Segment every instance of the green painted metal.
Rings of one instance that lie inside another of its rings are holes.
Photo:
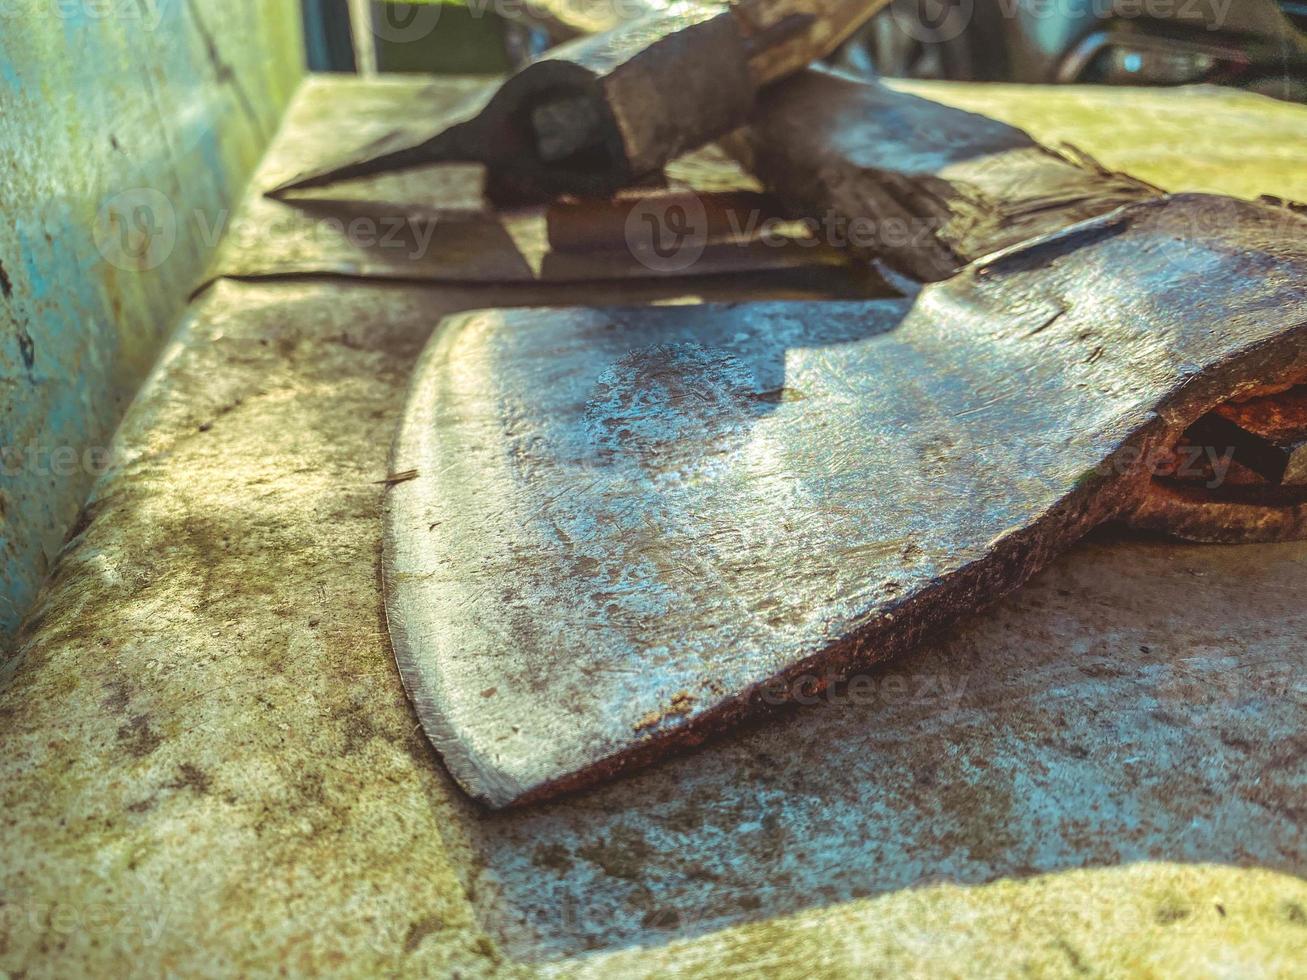
[[[0,6],[0,274],[0,377],[5,397],[0,449],[0,641],[12,635],[57,554],[93,481],[112,461],[110,442],[116,423],[155,360],[227,222],[229,210],[263,151],[300,76],[303,58],[298,4],[288,0],[204,4],[193,0],[17,0]]]

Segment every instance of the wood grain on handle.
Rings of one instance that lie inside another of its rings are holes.
[[[922,282],[940,281],[981,256],[1163,193],[1146,182],[1102,168],[1088,156],[1069,149],[1062,153],[1041,145],[1023,131],[993,119],[892,90],[880,84],[814,68],[770,88],[762,96],[751,123],[728,140],[726,146],[796,213],[810,219],[820,234]]]

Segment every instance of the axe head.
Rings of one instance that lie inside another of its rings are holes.
[[[988,257],[909,300],[654,308],[487,310],[443,321],[417,369],[392,458],[393,472],[416,470],[416,478],[387,489],[384,571],[388,620],[402,677],[423,724],[454,777],[472,796],[494,807],[538,799],[641,764],[736,720],[907,648],[921,636],[1013,588],[1097,522],[1129,515],[1147,494],[1151,473],[1129,461],[1165,445],[1210,407],[1258,385],[1307,376],[1307,220],[1283,206],[1193,195],[1138,204]]]

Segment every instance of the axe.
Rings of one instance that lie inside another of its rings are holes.
[[[383,135],[346,162],[299,175],[268,192],[274,198],[347,180],[441,162],[483,162],[500,198],[533,199],[564,193],[605,195],[658,172],[665,163],[738,127],[749,115],[760,89],[831,53],[890,0],[734,0],[730,3],[681,2],[658,6],[637,1],[625,4],[636,16],[548,51],[503,81],[487,84],[419,139],[408,127]],[[594,25],[585,17],[565,29]],[[554,4],[559,14],[570,13],[568,4]]]
[[[632,769],[896,654],[1013,589],[1097,524],[1116,520],[1203,541],[1267,541],[1303,535],[1307,500],[1285,465],[1276,482],[1247,468],[1228,485],[1173,465],[1197,424],[1216,415],[1288,454],[1307,431],[1298,384],[1307,379],[1307,218],[1286,202],[1165,193],[1070,151],[1053,151],[1007,125],[865,82],[809,71],[769,91],[733,150],[812,227],[896,272],[909,295],[896,299],[633,308],[480,310],[443,320],[417,366],[391,465],[416,477],[386,489],[383,570],[388,622],[403,681],[426,731],[460,786],[491,808],[528,803]]]

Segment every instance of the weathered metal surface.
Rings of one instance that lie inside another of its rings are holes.
[[[546,281],[577,282],[675,276],[700,277],[732,272],[769,269],[792,278],[819,278],[836,290],[842,274],[830,269],[847,261],[835,251],[777,237],[764,246],[726,250],[707,248],[693,260],[674,263],[642,262],[621,234],[581,260],[551,252],[546,211],[541,206],[496,211],[484,201],[484,170],[480,165],[444,164],[356,181],[278,201],[261,195],[247,198],[230,223],[230,231],[208,275],[258,278],[328,274],[412,281],[481,283]],[[350,117],[353,146],[363,145],[385,133],[415,134],[418,127],[484,83],[482,79],[384,79],[366,83],[354,79],[310,79],[298,94],[294,109],[268,152],[256,186],[269,188],[303,167],[303,160],[329,157],[341,150],[340,118]],[[688,155],[666,168],[670,188],[695,193],[757,192],[758,183],[720,150],[709,147]]]
[[[684,965],[690,975],[795,965],[819,945],[832,971],[875,967],[964,972],[970,962],[1014,973],[1025,960],[1055,968],[1074,957],[1105,973],[1155,961],[1195,973],[1230,960],[1266,972],[1300,951],[1307,865],[1301,826],[1307,615],[1302,603],[1307,543],[1220,550],[1098,534],[995,609],[834,696],[582,797],[495,815],[469,804],[424,742],[394,668],[380,611],[377,564],[387,445],[413,361],[441,314],[488,301],[568,302],[574,289],[480,290],[324,282],[221,284],[204,298],[125,424],[123,465],[104,481],[23,645],[24,660],[0,696],[7,751],[0,758],[0,969],[64,974],[333,972],[357,977],[397,971],[521,975],[560,957],[559,973],[602,968],[577,954],[621,949],[607,976]],[[612,303],[616,290],[590,287],[587,300]],[[757,281],[744,284],[722,301],[757,294]]]
[[[837,695],[588,793],[527,809],[492,813],[468,803],[423,740],[392,663],[376,577],[385,458],[414,360],[442,314],[493,303],[642,303],[668,294],[666,285],[466,288],[329,281],[221,283],[205,294],[122,428],[123,465],[103,480],[82,532],[70,542],[0,698],[0,969],[18,975],[390,974],[809,977],[819,975],[1293,974],[1301,960],[1307,869],[1303,835],[1307,542],[1214,549],[1123,533],[1095,533],[995,607]],[[1061,137],[1168,186],[1306,197],[1307,110],[1234,92],[1155,92],[1121,93],[937,85],[933,96],[999,112],[1045,139]],[[768,277],[697,281],[695,294],[726,302],[759,294]]]
[[[230,5],[144,0],[139,3],[6,3],[0,11],[0,379],[6,407],[0,440],[0,646],[10,639],[102,465],[113,429],[179,315],[301,72],[299,6],[289,2]]]
[[[388,618],[403,676],[425,728],[456,778],[476,798],[494,806],[536,799],[636,766],[742,716],[794,697],[793,678],[816,669],[833,676],[902,651],[931,630],[1013,588],[1096,523],[1128,513],[1152,481],[1143,459],[1231,394],[1307,372],[1307,220],[1288,209],[1197,195],[1143,202],[994,256],[922,291],[914,302],[658,310],[484,311],[445,325],[419,368],[391,465],[418,477],[388,490],[386,572]]]
[[[484,82],[448,111],[422,121],[426,137],[414,144],[405,133],[386,133],[353,160],[298,175],[269,192],[275,195],[435,162],[472,161],[483,163],[510,195],[532,197],[551,192],[601,192],[617,188],[675,156],[720,134],[744,116],[752,102],[745,50],[735,21],[723,6],[680,4],[618,27],[602,35],[579,39],[552,50],[502,82]],[[709,74],[686,70],[687,59],[701,60],[712,49],[722,48],[720,85],[691,87],[691,100],[682,104],[682,134],[697,141],[686,144],[659,110],[668,67],[675,66],[690,79]],[[581,143],[559,158],[541,140],[541,126],[557,128],[560,122],[574,122]],[[650,129],[629,130],[636,114],[609,99],[630,98],[629,85],[641,89]],[[657,137],[669,143],[665,156],[658,152]],[[549,112],[561,102],[574,110]]]
[[[746,119],[759,89],[830,53],[889,0],[745,0],[729,4],[683,2],[655,8],[638,19],[620,22],[603,33],[575,39],[553,49],[504,80],[483,85],[450,110],[424,122],[426,135],[416,142],[403,130],[385,133],[354,158],[294,176],[270,191],[273,196],[435,162],[474,161],[485,164],[500,199],[531,200],[562,193],[606,195],[658,170],[669,161],[732,130]]]
[[[733,383],[726,365],[681,363],[671,348],[661,369],[628,364],[624,410],[640,416],[608,420],[615,433],[636,430],[635,448],[603,445],[551,431],[547,422],[538,430],[483,391],[473,397],[479,407],[426,404],[446,382],[440,376],[414,395],[415,441],[398,449],[396,469],[446,473],[437,462],[478,446],[494,457],[519,462],[538,439],[555,455],[546,463],[480,473],[450,491],[442,478],[430,477],[396,495],[419,503],[399,516],[390,541],[422,570],[405,566],[390,613],[400,662],[426,728],[462,782],[478,797],[496,806],[553,792],[647,760],[668,746],[702,738],[702,730],[757,707],[762,688],[792,665],[777,659],[786,642],[793,662],[816,656],[818,635],[830,645],[853,643],[841,585],[828,611],[803,594],[796,597],[809,616],[809,635],[795,637],[775,628],[755,658],[766,664],[731,673],[740,643],[750,650],[762,644],[751,623],[730,632],[731,615],[758,619],[754,605],[775,606],[779,579],[761,597],[751,581],[725,587],[746,596],[744,613],[733,614],[695,591],[722,578],[674,556],[671,574],[656,561],[633,574],[647,545],[643,532],[677,539],[677,529],[663,526],[645,512],[669,492],[659,479],[633,480],[631,472],[603,473],[608,455],[628,455],[635,470],[665,469],[692,488],[671,512],[700,515],[705,528],[680,530],[674,554],[703,552],[702,534],[719,535],[695,494],[715,494],[717,485],[692,471],[722,464],[719,456],[736,450],[711,441],[717,426],[739,426],[749,415],[731,386],[755,375],[748,369]],[[836,217],[847,240],[858,220],[872,222],[868,251],[902,271],[921,279],[940,280],[964,264],[1009,247],[985,266],[1037,271],[1059,257],[1074,256],[1132,228],[1132,215],[1151,214],[1161,191],[1141,181],[1106,171],[1085,157],[1052,153],[1014,127],[881,87],[810,71],[770,91],[743,137],[747,166],[802,212]],[[1229,502],[1207,510],[1201,498],[1192,496],[1176,531],[1190,536],[1281,537],[1296,532],[1302,521],[1300,502],[1277,500],[1240,501],[1240,520],[1230,521]],[[1038,334],[1072,312],[1060,298],[1039,295],[1039,286],[1022,282],[1022,293],[980,304],[979,323],[988,314],[998,332],[1018,327]],[[493,539],[502,533],[495,518],[511,529],[535,512],[527,502],[533,493],[564,501],[563,514],[530,518],[545,525],[533,543],[503,542],[505,561],[483,560],[472,528]],[[1190,248],[1205,256],[1207,230],[1227,219],[1226,206],[1213,201],[1206,212],[1192,207],[1181,221],[1170,204],[1172,235],[1200,240]],[[532,364],[505,369],[491,339],[489,349],[470,355],[484,360],[487,377],[504,377],[505,393],[533,405]],[[1267,206],[1258,216],[1266,227],[1233,240],[1258,246],[1269,230],[1279,244],[1292,243],[1305,226],[1291,210]],[[443,526],[445,512],[471,515],[465,541],[427,550],[418,526]],[[582,544],[607,556],[609,565],[596,573],[572,570],[569,525],[579,521],[593,539]],[[639,661],[654,655],[672,663],[640,699],[620,679],[638,673]],[[518,606],[496,621],[448,580],[467,582],[474,593],[496,595],[491,603]],[[481,703],[499,673],[529,675],[505,692],[503,709]],[[1029,571],[1022,557],[1009,560],[1018,569],[971,596],[976,602],[1019,582]],[[1000,510],[999,525],[965,529],[968,536],[1026,529],[1041,513],[1022,521]],[[534,691],[552,695],[541,727],[520,721]],[[581,385],[601,384],[583,362],[543,376],[545,385],[572,382],[567,370],[577,370]],[[1149,524],[1165,526],[1173,493],[1162,488],[1145,511]],[[1228,268],[1210,274],[1213,302],[1221,303],[1219,289],[1243,276],[1242,263],[1228,261]],[[575,329],[562,320],[541,329],[542,344],[576,343]],[[1173,271],[1162,264],[1160,273],[1200,278],[1207,272],[1178,248]],[[901,616],[879,658],[905,645],[918,627]],[[1088,285],[1111,292],[1122,273],[1099,261]],[[493,666],[486,648],[506,642],[524,664]],[[436,433],[444,423],[454,431],[462,414],[476,418],[475,432],[453,432],[451,449]],[[726,421],[695,419],[691,399],[729,402],[703,410],[730,416]],[[705,637],[716,662],[696,676],[690,663]],[[569,737],[560,738],[555,701],[580,718]],[[583,648],[567,679],[536,646],[566,661]],[[506,600],[495,581],[529,578],[525,596],[513,585]],[[667,379],[683,370],[699,374],[682,393]],[[959,302],[929,294],[925,309],[948,311]],[[515,483],[506,500],[492,500],[489,487]],[[1076,220],[1109,215],[1064,234],[1054,231]],[[627,554],[609,538],[636,537],[635,553]],[[612,691],[601,678],[605,661],[620,678]],[[890,238],[882,232],[891,221],[903,223],[908,234]],[[956,541],[962,567],[974,560],[972,548]],[[1085,295],[1080,320],[1092,320],[1093,295]],[[461,493],[488,506],[486,513],[465,506]],[[850,427],[876,429],[876,419],[858,418]],[[971,476],[965,468],[952,476],[958,490]],[[689,617],[668,616],[669,608],[684,606],[693,611]],[[440,570],[436,581],[414,586],[412,575],[432,576]],[[1108,440],[1109,452],[1143,450]],[[1118,515],[1112,507],[1100,506],[1095,521]],[[1052,231],[1038,246],[1013,244]],[[451,371],[464,371],[459,359],[443,353]],[[938,569],[932,569],[928,587],[940,594]],[[840,540],[822,542],[832,556],[842,551]],[[580,468],[555,465],[577,452]],[[651,630],[647,620],[662,616],[664,631]],[[1091,523],[1065,529],[1066,540],[1083,531]],[[984,445],[971,445],[962,454],[986,455]],[[967,357],[997,356],[979,345]],[[676,431],[688,413],[691,436]],[[513,332],[490,322],[481,332]],[[1034,552],[1052,544],[1033,541],[1025,546]],[[559,623],[540,623],[557,608]],[[629,592],[629,609],[613,599]],[[1008,442],[1025,421],[1017,415]],[[738,311],[736,320],[747,324],[751,312]],[[897,607],[909,597],[894,597],[885,604]],[[786,452],[796,436],[780,436]],[[551,560],[543,557],[551,547],[562,550]],[[858,622],[873,616],[869,610],[858,610]],[[630,513],[640,513],[636,526],[626,523]],[[1114,210],[1147,201],[1151,207]],[[1111,343],[1111,332],[1090,334]],[[859,567],[870,580],[880,571]],[[1134,491],[1146,497],[1150,481]],[[1019,376],[1023,364],[1005,365]],[[574,423],[597,425],[588,415]],[[814,513],[798,523],[822,519]],[[630,621],[611,625],[610,616]],[[530,360],[529,348],[515,354]],[[470,573],[475,564],[486,578]],[[1102,356],[1101,342],[1090,355]]]
[[[671,234],[694,234],[706,243],[743,238],[763,222],[785,220],[785,215],[777,200],[769,194],[753,191],[706,192],[695,189],[669,189],[663,192],[631,191],[603,200],[565,198],[551,203],[545,212],[550,247],[559,251],[584,253],[621,248],[629,251],[631,247],[631,223],[640,221],[643,209],[666,225],[674,221],[680,228],[664,228]],[[691,219],[690,214],[704,216],[701,226]]]

